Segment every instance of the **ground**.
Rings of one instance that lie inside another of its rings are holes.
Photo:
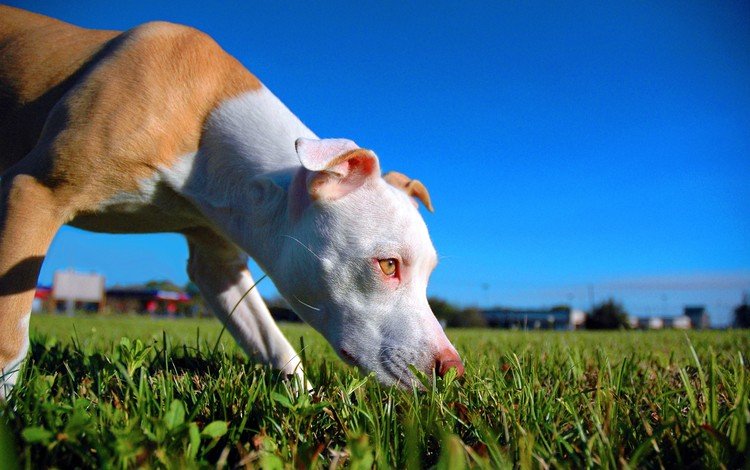
[[[344,365],[317,333],[302,325],[282,325],[284,331],[301,352],[314,393],[299,393],[276,372],[247,360],[226,334],[217,342],[222,327],[214,320],[153,320],[142,317],[66,317],[36,315],[32,319],[32,349],[20,384],[6,406],[0,405],[0,460],[26,467],[236,467],[323,467],[378,468],[545,467],[742,467],[748,463],[748,409],[750,335],[744,331],[664,332],[529,332],[486,330],[452,330],[447,332],[466,361],[464,379],[423,377],[427,391],[388,388]]]

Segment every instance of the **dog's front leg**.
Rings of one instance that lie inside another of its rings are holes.
[[[51,190],[29,175],[5,176],[0,183],[0,401],[5,398],[17,380],[20,368],[29,346],[28,330],[30,313],[39,272],[48,248],[56,232],[62,224],[64,211]]]
[[[205,229],[187,234],[190,251],[188,270],[191,280],[196,284],[209,305],[238,343],[249,356],[269,364],[290,376],[295,375],[304,382],[304,376],[299,356],[277,326],[257,289],[253,288],[254,282],[247,267],[248,257],[233,244],[217,234]]]

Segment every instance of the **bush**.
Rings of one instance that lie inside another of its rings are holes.
[[[750,306],[747,302],[746,298],[741,305],[737,306],[734,310],[734,326],[737,328],[750,328]]]
[[[629,326],[627,313],[624,309],[621,304],[617,303],[612,299],[607,300],[607,301],[595,306],[591,313],[587,314],[585,323],[586,329],[598,330],[627,329]]]
[[[450,303],[442,299],[432,297],[428,299],[431,308],[437,319],[449,327],[483,327],[487,326],[487,322],[484,316],[479,309],[472,307],[465,309],[461,309]]]

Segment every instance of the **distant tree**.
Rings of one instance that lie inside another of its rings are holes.
[[[184,292],[191,296],[191,297],[195,297],[202,296],[198,287],[194,282],[190,281],[184,286]]]
[[[617,303],[612,299],[610,299],[598,305],[587,315],[585,325],[586,329],[598,330],[609,329],[627,329],[629,326],[627,313],[624,309],[621,304]]]
[[[487,326],[487,321],[485,317],[479,309],[475,307],[472,307],[465,309],[461,312],[457,326],[461,327],[478,328],[482,328]]]
[[[147,289],[152,289],[165,291],[176,292],[182,292],[183,290],[179,286],[168,280],[150,280],[143,285]]]
[[[551,307],[552,312],[553,311],[565,311],[569,312],[573,309],[570,305],[566,304],[559,304]]]
[[[445,300],[435,297],[428,298],[428,302],[432,310],[435,315],[439,320],[443,320],[458,314],[460,309],[454,305]]]
[[[191,297],[189,303],[188,301],[190,316],[199,317],[212,316],[212,313],[205,303],[204,299],[197,285],[191,281],[190,281],[184,286],[183,291]]]
[[[439,321],[443,322],[449,327],[483,327],[487,325],[486,319],[477,308],[473,308],[462,309],[445,300],[431,296],[428,301],[434,314]]]
[[[750,328],[750,305],[748,305],[748,301],[747,296],[743,299],[743,303],[734,309],[734,326],[737,328]]]

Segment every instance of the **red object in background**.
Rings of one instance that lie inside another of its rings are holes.
[[[36,299],[47,300],[50,296],[52,291],[51,287],[39,286],[37,286],[34,297]]]

